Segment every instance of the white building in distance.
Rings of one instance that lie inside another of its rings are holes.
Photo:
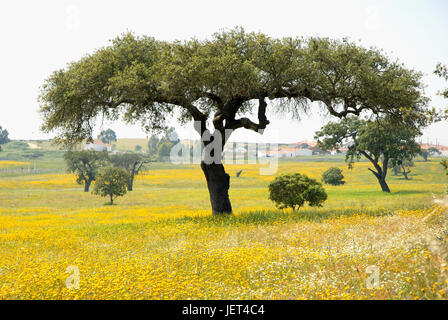
[[[112,148],[110,144],[106,144],[99,140],[94,140],[94,142],[85,144],[83,149],[86,150],[97,151],[99,152],[104,151],[111,152],[112,150]]]

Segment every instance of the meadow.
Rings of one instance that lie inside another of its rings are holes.
[[[260,165],[228,165],[226,169],[231,176],[230,195],[235,214],[229,217],[212,217],[205,180],[198,165],[175,165],[167,163],[152,163],[147,171],[137,177],[134,190],[116,201],[114,206],[105,206],[105,199],[83,192],[73,175],[65,173],[61,157],[49,156],[37,161],[37,167],[45,170],[23,174],[13,168],[27,168],[26,160],[0,159],[0,299],[446,299],[448,283],[446,257],[448,226],[448,213],[443,205],[434,203],[434,199],[443,197],[448,179],[436,158],[428,162],[417,161],[409,180],[390,174],[388,181],[392,190],[391,194],[382,193],[366,162],[358,163],[349,171],[342,158],[281,160],[277,174],[288,172],[301,172],[318,179],[329,166],[343,167],[346,184],[338,187],[326,186],[329,198],[322,208],[304,208],[297,212],[277,210],[268,199],[267,185],[275,177],[259,175]],[[79,288],[67,287],[67,280],[79,275]],[[369,284],[376,271],[378,280],[373,286]],[[243,172],[239,179],[235,175],[241,168]]]

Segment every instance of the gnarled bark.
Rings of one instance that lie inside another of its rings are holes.
[[[391,191],[385,179],[386,178],[378,177],[377,175],[377,178],[381,187],[383,192],[390,193]]]
[[[219,164],[215,163],[207,164],[203,161],[201,163],[201,168],[203,171],[207,182],[207,186],[209,191],[212,210],[213,215],[232,214],[232,208],[228,192],[230,185],[230,177],[225,171],[223,164]]]

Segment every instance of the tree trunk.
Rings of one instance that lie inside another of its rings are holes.
[[[110,205],[113,205],[113,197],[114,196],[110,195]]]
[[[91,181],[89,180],[87,181],[85,181],[84,190],[84,192],[88,192],[91,184]]]
[[[128,185],[128,191],[132,191],[133,190],[133,186],[134,174],[131,174],[129,178]]]
[[[370,168],[368,168],[374,175],[377,179],[378,180],[383,192],[385,192],[390,193],[391,191],[386,181],[387,174],[388,170],[389,157],[384,156],[383,167],[382,169],[377,160],[376,158],[375,160],[371,157],[367,155],[366,157],[371,161],[377,171],[374,170]]]
[[[408,176],[408,172],[404,171],[403,170],[403,175],[405,179],[405,180],[409,180]]]
[[[230,176],[226,173],[222,164],[215,164],[217,163],[207,164],[203,160],[201,163],[201,168],[203,171],[207,182],[207,186],[209,191],[212,210],[213,215],[232,214],[232,209],[228,193],[228,190],[230,186]]]
[[[390,193],[391,191],[384,177],[378,176],[377,177],[377,178],[379,182],[383,192],[385,192]]]

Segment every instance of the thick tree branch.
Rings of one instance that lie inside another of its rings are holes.
[[[354,115],[359,116],[363,110],[369,109],[370,108],[366,106],[362,106],[357,108],[354,104],[347,101],[344,102],[344,106],[343,110],[339,112],[335,110],[332,103],[328,100],[323,102],[326,104],[328,110],[331,115],[341,118],[348,116],[349,114],[353,114]]]
[[[222,109],[221,110],[224,108],[224,104],[221,98],[215,94],[208,92],[204,92],[202,93],[204,97],[208,98],[213,101],[218,105],[218,109]]]
[[[221,133],[224,132],[224,114],[222,110],[218,110],[214,115],[214,117],[212,121],[215,128],[216,129],[220,131]]]
[[[378,179],[381,175],[372,169],[370,168],[367,169],[372,172]]]
[[[374,166],[377,171],[378,172],[373,171],[371,168],[367,168],[375,174],[375,176],[380,177],[378,176],[383,176],[384,172],[380,166],[379,165],[377,160],[372,158],[367,152],[363,151],[358,151],[367,158]]]
[[[247,118],[233,119],[226,123],[226,129],[230,129],[235,130],[239,128],[243,128],[251,130],[258,132],[265,129],[270,122],[269,121],[266,116],[266,110],[267,104],[264,98],[259,98],[258,117],[258,123],[254,123],[254,122]]]

